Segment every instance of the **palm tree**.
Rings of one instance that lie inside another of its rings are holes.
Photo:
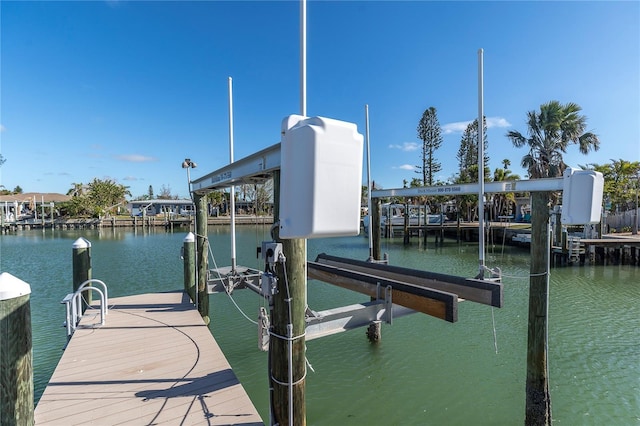
[[[566,167],[562,159],[562,154],[566,153],[569,145],[577,144],[581,153],[586,154],[592,149],[597,151],[599,147],[599,141],[598,136],[590,132],[585,132],[586,124],[586,117],[579,114],[581,107],[573,102],[563,105],[556,101],[551,101],[540,106],[540,112],[532,111],[527,112],[528,139],[519,132],[515,131],[508,131],[507,136],[516,147],[529,146],[529,153],[522,158],[522,166],[527,169],[531,178],[559,177]]]
[[[551,196],[551,192],[535,192],[532,196],[532,217],[528,336],[526,389],[525,425],[551,425],[551,404],[548,380],[547,353],[547,322],[549,277],[548,273],[549,247],[549,221],[548,206]],[[507,136],[516,147],[528,146],[529,152],[522,159],[522,166],[527,169],[530,178],[560,177],[566,167],[562,157],[570,144],[578,144],[580,152],[585,153],[599,148],[599,138],[594,134],[586,131],[586,117],[579,114],[581,107],[571,102],[563,106],[557,101],[551,101],[540,106],[540,112],[533,111],[527,112],[528,138],[516,131],[507,132]]]

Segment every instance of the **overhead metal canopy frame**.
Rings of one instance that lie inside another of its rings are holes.
[[[269,179],[273,171],[280,169],[281,165],[281,147],[279,142],[269,147],[236,161],[191,182],[191,192],[202,194],[236,185],[251,183],[261,183]],[[465,184],[442,185],[422,187],[372,190],[371,194],[372,198],[431,196],[478,194],[479,183],[468,183]],[[484,189],[485,193],[558,191],[563,189],[563,177],[554,178],[526,180],[487,182]]]
[[[280,151],[280,142],[260,151],[236,161],[191,182],[191,191],[200,194],[205,194],[215,190],[227,188],[236,185],[251,183],[261,183],[269,179],[273,171],[280,169],[281,158]]]

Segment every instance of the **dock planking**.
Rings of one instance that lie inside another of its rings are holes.
[[[263,425],[262,420],[198,312],[189,301],[183,292],[166,292],[123,297],[111,299],[105,326],[91,327],[93,323],[99,324],[98,310],[87,310],[80,325],[70,341],[35,410],[35,423],[39,425],[112,425],[124,424],[147,425],[173,424],[194,425]]]

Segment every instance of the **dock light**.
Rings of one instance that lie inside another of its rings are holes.
[[[188,158],[187,158],[183,161],[182,166],[182,168],[196,168],[197,166],[198,165],[194,162],[193,162]]]
[[[191,188],[190,169],[192,168],[196,168],[197,164],[189,159],[190,158],[185,158],[185,159],[181,165],[183,169],[187,169],[187,173],[188,187],[189,194],[191,194]]]

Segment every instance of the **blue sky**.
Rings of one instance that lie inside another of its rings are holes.
[[[193,179],[224,166],[229,160],[227,79],[234,78],[235,159],[240,158],[278,142],[281,118],[300,111],[299,68],[299,1],[241,1],[155,2],[149,1],[23,2],[1,1],[0,6],[1,33],[0,76],[0,152],[7,161],[0,169],[0,184],[10,190],[19,185],[25,192],[67,192],[74,183],[88,183],[94,178],[111,179],[129,187],[133,197],[146,194],[150,184],[157,194],[163,185],[182,197],[187,197],[187,177],[180,165],[186,156],[199,164],[190,174]],[[573,146],[565,156],[567,164],[608,163],[611,159],[640,160],[640,2],[615,2],[460,2],[308,1],[307,6],[307,114],[355,122],[365,134],[364,104],[369,104],[372,178],[384,188],[402,187],[402,180],[420,176],[412,170],[421,160],[416,128],[424,109],[436,106],[445,141],[435,156],[443,164],[439,178],[445,181],[457,172],[456,154],[465,124],[477,117],[477,50],[484,48],[484,110],[490,124],[488,152],[493,170],[507,157],[515,174],[526,175],[519,164],[526,149],[515,149],[504,135],[509,130],[526,131],[526,113],[551,100],[579,103],[588,119],[588,129],[601,137],[601,151],[583,157]]]

